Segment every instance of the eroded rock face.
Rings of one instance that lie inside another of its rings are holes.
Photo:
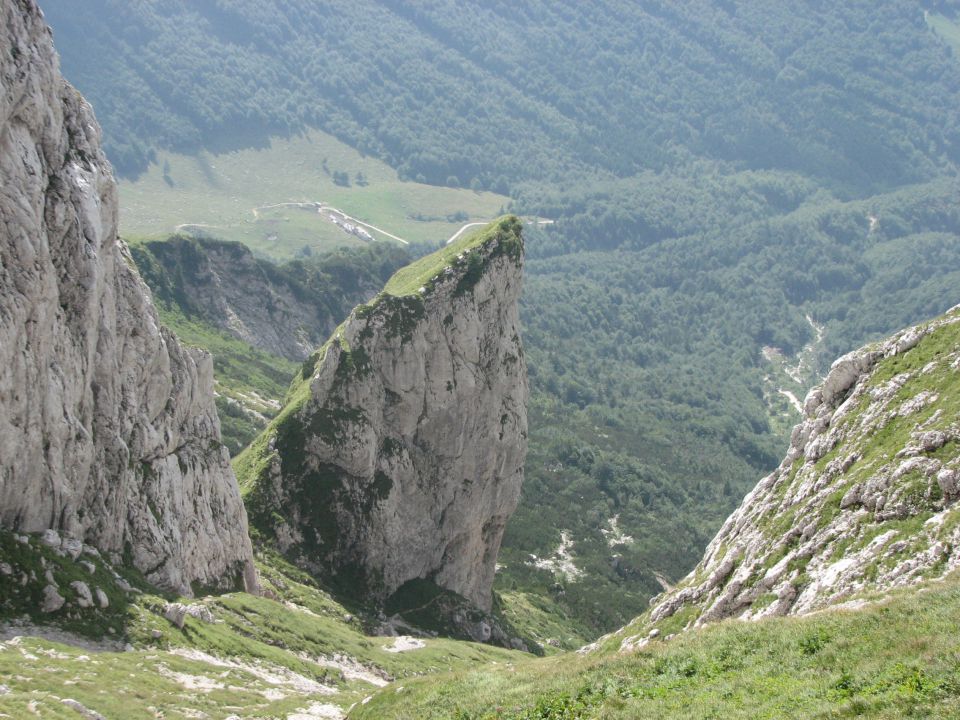
[[[955,410],[960,399],[960,305],[937,320],[903,331],[885,342],[850,353],[834,363],[823,384],[807,394],[804,421],[793,429],[790,449],[780,467],[750,492],[708,547],[703,561],[675,590],[655,600],[648,624],[655,624],[684,611],[687,624],[697,625],[729,617],[751,619],[772,615],[803,614],[835,604],[862,591],[888,589],[943,575],[960,566],[960,510],[956,478],[960,475],[960,421]],[[627,646],[646,641],[646,632],[627,639]]]
[[[161,301],[175,292],[182,309],[258,348],[294,361],[302,361],[324,342],[351,308],[375,294],[386,280],[347,263],[329,268],[339,276],[330,288],[318,289],[319,281],[306,279],[317,270],[306,264],[299,271],[288,266],[279,268],[267,261],[256,258],[248,248],[236,242],[176,236],[161,242],[149,242],[134,250],[134,257],[144,278]],[[389,268],[401,264],[393,255],[384,255],[384,262]],[[163,287],[168,281],[173,287]]]
[[[0,217],[4,226],[0,238],[0,521],[7,527],[30,532],[50,529],[130,560],[157,584],[189,594],[192,585],[255,584],[245,513],[219,432],[214,402],[211,357],[183,347],[159,324],[150,297],[117,236],[117,192],[111,169],[100,148],[100,132],[88,103],[61,78],[50,32],[33,0],[0,0]]]
[[[280,417],[238,462],[256,488],[249,501],[254,523],[274,536],[284,552],[318,573],[350,583],[373,598],[383,599],[411,579],[427,579],[489,610],[496,558],[505,525],[518,503],[527,443],[526,405],[528,394],[525,362],[519,334],[518,305],[522,275],[522,244],[519,221],[510,217],[487,229],[481,242],[471,245],[407,295],[381,295],[369,304],[358,307],[313,360],[305,364],[302,385]]]

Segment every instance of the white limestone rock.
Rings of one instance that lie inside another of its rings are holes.
[[[59,549],[62,541],[59,533],[51,529],[45,529],[40,535],[39,540],[41,544],[52,549]]]
[[[172,603],[165,606],[164,613],[165,618],[178,628],[182,629],[187,616],[189,616],[207,623],[215,623],[216,619],[212,612],[207,606],[200,604],[192,604]]]
[[[91,591],[88,585],[82,581],[73,581],[69,584],[77,595],[76,600],[77,605],[81,608],[87,608],[92,607],[94,603]]]
[[[850,353],[834,363],[823,385],[810,391],[804,405],[804,420],[792,431],[791,446],[779,468],[758,483],[709,545],[699,566],[673,590],[656,599],[647,622],[652,625],[690,606],[698,606],[695,625],[731,617],[754,619],[771,615],[804,614],[832,606],[865,589],[882,591],[946,573],[960,567],[960,507],[955,503],[960,497],[960,425],[935,405],[943,393],[960,393],[960,364],[946,360],[897,364],[898,375],[878,374],[886,361],[911,352],[931,333],[951,332],[960,320],[960,305],[937,320],[903,331],[885,342]],[[902,445],[876,450],[876,432],[897,421]],[[920,530],[906,535],[894,525],[884,532],[884,523],[930,514]],[[910,393],[911,383],[918,377],[937,386]],[[633,641],[636,627],[623,631]]]
[[[424,284],[428,291],[400,297],[382,295],[370,304],[356,308],[332,340],[319,353],[301,397],[284,424],[259,441],[264,456],[249,499],[253,521],[273,535],[286,553],[313,571],[335,578],[349,578],[355,589],[382,601],[409,580],[428,578],[488,611],[496,559],[505,525],[518,502],[527,444],[527,376],[519,332],[518,307],[523,265],[519,220],[506,218],[490,231],[490,238]]]
[[[59,592],[56,586],[52,584],[49,584],[44,587],[43,594],[43,600],[40,608],[43,613],[52,613],[61,609],[64,605],[66,601],[64,597]]]
[[[183,347],[158,321],[150,296],[117,235],[117,191],[110,167],[100,148],[100,132],[89,105],[60,75],[50,33],[34,0],[0,0],[0,282],[0,524],[21,532],[45,532],[42,541],[54,548],[54,536],[72,538],[65,551],[74,556],[74,537],[106,553],[122,554],[126,547],[134,564],[154,583],[189,595],[192,583],[233,585],[241,574],[252,589],[256,584],[244,510],[221,438],[214,402],[211,357]]]

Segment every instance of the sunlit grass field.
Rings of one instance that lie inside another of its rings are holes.
[[[220,238],[241,241],[258,252],[280,259],[292,257],[309,247],[313,252],[365,242],[341,229],[313,207],[297,207],[296,203],[322,203],[410,242],[435,244],[452,236],[467,221],[486,221],[499,216],[510,198],[492,193],[401,181],[394,170],[379,160],[365,156],[322,132],[312,131],[299,137],[272,140],[269,146],[215,155],[205,152],[187,156],[163,151],[148,172],[135,180],[121,180],[121,233],[128,237],[162,237],[178,230],[200,230]],[[376,239],[391,239],[375,230],[368,230]]]

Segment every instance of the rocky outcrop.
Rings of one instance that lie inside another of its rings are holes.
[[[248,504],[254,524],[273,537],[288,555],[330,580],[372,599],[384,599],[410,580],[426,579],[469,600],[480,608],[489,609],[495,562],[505,524],[518,503],[527,439],[527,378],[518,322],[523,247],[518,219],[509,217],[398,272],[376,299],[355,309],[329,342],[308,361],[285,409],[267,431],[236,462],[242,482],[251,484]]]
[[[379,243],[366,248],[346,249],[320,256],[279,265],[257,258],[243,244],[212,239],[175,236],[165,240],[145,242],[132,248],[134,258],[142,275],[159,301],[177,306],[185,315],[196,317],[260,349],[294,361],[302,361],[327,339],[340,321],[353,307],[375,294],[396,268],[410,261],[404,249]]]
[[[885,342],[850,353],[836,361],[821,386],[811,391],[804,402],[804,420],[793,429],[790,448],[780,467],[756,486],[711,542],[700,565],[674,591],[655,599],[643,633],[627,638],[627,647],[647,640],[649,627],[682,617],[681,627],[733,617],[751,619],[773,615],[803,614],[836,604],[862,591],[881,591],[944,575],[960,565],[960,430],[960,305],[941,318],[901,332]]]
[[[117,192],[111,169],[100,148],[100,132],[88,103],[60,77],[50,32],[33,0],[0,0],[0,216],[4,225],[0,240],[0,521],[5,527],[32,532],[50,529],[131,562],[157,584],[189,594],[192,585],[255,584],[244,510],[226,452],[220,444],[210,356],[184,348],[159,324],[149,295],[117,234]]]

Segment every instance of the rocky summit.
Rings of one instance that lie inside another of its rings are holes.
[[[280,415],[236,462],[254,524],[302,565],[369,598],[384,600],[409,581],[428,580],[488,611],[497,555],[505,525],[518,502],[527,443],[527,376],[517,317],[523,265],[523,245],[519,219],[507,217],[398,271],[374,300],[358,307],[304,366]]]
[[[957,421],[960,404],[960,305],[938,319],[904,330],[885,341],[853,352],[835,361],[823,383],[806,396],[803,421],[794,428],[789,451],[780,466],[749,493],[708,547],[703,561],[676,589],[655,600],[646,628],[667,622],[677,628],[733,617],[755,619],[768,616],[807,614],[865,592],[882,592],[945,575],[960,566],[960,426]],[[626,647],[647,641],[648,633],[626,638]]]
[[[50,531],[67,543],[85,543],[139,568],[152,583],[190,595],[192,586],[255,584],[245,512],[220,434],[213,398],[213,368],[208,354],[184,348],[158,321],[151,299],[117,233],[117,190],[110,166],[100,148],[100,131],[89,104],[61,77],[49,30],[32,0],[0,1],[0,213],[4,227],[0,239],[0,523],[19,532]]]

